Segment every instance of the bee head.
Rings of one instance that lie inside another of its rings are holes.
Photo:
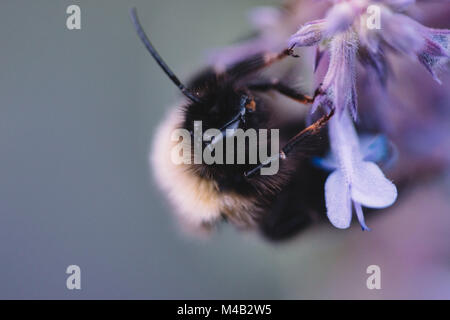
[[[194,122],[201,122],[203,131],[210,129],[216,129],[221,131],[225,137],[227,131],[239,129],[246,130],[250,128],[258,129],[266,126],[262,123],[266,122],[267,116],[260,110],[258,100],[248,92],[241,90],[236,90],[232,87],[228,88],[222,88],[219,90],[210,91],[207,95],[201,97],[201,102],[197,103],[193,102],[188,104],[185,108],[185,119],[183,127],[191,132],[194,130]]]

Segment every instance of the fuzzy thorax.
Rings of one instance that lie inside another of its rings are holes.
[[[156,179],[160,187],[169,199],[171,203],[182,222],[191,228],[210,227],[224,216],[238,226],[245,227],[253,225],[254,221],[252,213],[257,210],[253,197],[245,197],[233,192],[226,192],[220,191],[218,185],[214,180],[196,175],[189,164],[176,164],[172,162],[171,155],[172,149],[177,142],[171,140],[172,132],[176,129],[180,128],[183,121],[183,110],[172,108],[157,130],[150,155],[150,161]]]

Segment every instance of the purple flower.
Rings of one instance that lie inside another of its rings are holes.
[[[398,52],[417,58],[426,68],[437,82],[442,83],[438,77],[438,73],[447,66],[450,61],[450,30],[429,28],[402,14],[390,14],[385,32],[384,40]]]
[[[303,26],[293,35],[291,37],[289,41],[289,47],[298,46],[312,46],[318,44],[323,40],[326,27],[326,19],[321,19],[323,20],[318,20],[312,21],[308,23]]]
[[[450,60],[450,30],[442,30],[427,28],[423,27],[423,36],[425,40],[425,46],[418,51],[417,54],[419,60],[427,69],[432,75],[435,80],[439,83],[441,83],[440,79],[438,78],[438,74],[441,70],[446,68]]]
[[[319,46],[318,53],[326,47],[330,53],[330,60],[327,72],[323,80],[321,91],[313,106],[313,113],[319,106],[327,110],[336,109],[336,115],[329,121],[329,133],[332,156],[322,163],[334,169],[327,179],[325,185],[325,197],[328,217],[333,225],[339,228],[346,228],[350,225],[353,205],[363,230],[368,230],[364,220],[362,206],[373,208],[382,208],[392,205],[397,197],[397,190],[394,184],[386,178],[375,162],[367,161],[360,147],[359,139],[350,116],[357,120],[356,67],[356,61],[358,56],[362,63],[369,66],[368,71],[372,73],[385,85],[388,68],[385,59],[384,51],[390,50],[403,54],[421,62],[438,82],[437,73],[448,64],[450,56],[450,31],[427,28],[404,14],[403,11],[416,1],[410,0],[334,0],[324,20],[316,20],[305,24],[290,38],[289,47]]]
[[[327,106],[330,108],[336,108],[338,115],[348,108],[351,112],[354,118],[356,118],[357,103],[356,90],[356,55],[357,51],[356,34],[351,30],[337,35],[331,40],[330,47],[330,51],[331,55],[328,70],[323,81],[321,89],[323,93],[316,99],[313,108],[314,112],[318,106]]]
[[[395,65],[397,72],[399,62],[404,63],[403,59],[394,58],[389,52],[395,52],[399,57],[424,66],[440,84],[439,74],[450,64],[450,30],[428,28],[407,15],[409,9],[413,9],[415,0],[331,0],[327,1],[301,0],[289,2],[285,10],[261,8],[252,13],[250,21],[259,35],[213,56],[213,63],[219,67],[233,63],[258,52],[270,51],[275,52],[284,48],[288,42],[289,47],[316,47],[316,69],[325,52],[329,53],[329,64],[318,95],[311,111],[320,107],[326,111],[335,109],[336,113],[330,121],[329,132],[331,151],[328,158],[317,160],[321,167],[332,171],[326,182],[325,191],[327,214],[333,224],[341,229],[350,225],[353,207],[363,229],[367,229],[361,207],[383,208],[392,204],[396,200],[397,192],[393,183],[386,178],[375,163],[381,154],[386,156],[386,151],[380,145],[374,150],[365,148],[363,139],[358,138],[352,119],[361,121],[364,127],[369,119],[371,129],[387,131],[398,142],[398,136],[403,134],[405,129],[422,123],[423,112],[405,115],[410,123],[413,116],[421,120],[411,125],[399,120],[400,109],[395,109],[388,96],[402,92],[401,88],[413,81],[395,83],[396,89],[386,91],[387,79],[393,73],[389,67]],[[371,82],[363,83],[361,97],[370,96],[369,101],[360,100],[360,112],[357,105],[356,80],[357,60],[364,66],[365,72],[358,78],[378,80],[379,86]],[[313,63],[313,51],[305,50],[302,61],[297,67],[290,65],[290,73],[304,72],[304,62]],[[443,97],[433,94],[433,99],[445,99],[445,89],[436,89]],[[420,104],[416,98],[411,104]],[[403,74],[399,75],[398,80],[405,78]],[[432,105],[427,109],[432,111]]]
[[[376,66],[385,65],[383,51],[391,50],[414,58],[421,62],[433,76],[436,81],[440,82],[437,76],[438,72],[446,67],[450,61],[450,30],[427,28],[403,13],[405,9],[415,2],[411,0],[356,0],[342,1],[336,0],[326,15],[325,19],[312,21],[305,24],[289,39],[289,47],[295,46],[300,47],[317,45],[321,47],[328,46],[333,50],[333,39],[341,34],[351,31],[356,33],[356,38],[352,41],[357,44],[364,57],[369,57],[374,71],[379,73],[380,69]],[[370,10],[371,6],[377,8],[379,14],[378,18],[380,24],[379,28],[370,25],[370,19],[377,19],[376,12],[372,15]]]
[[[365,223],[362,208],[362,206],[373,208],[384,208],[393,204],[397,197],[397,190],[394,184],[385,177],[379,167],[373,162],[366,160],[368,159],[370,148],[361,148],[357,134],[347,110],[329,120],[329,127],[330,142],[332,154],[326,162],[328,169],[335,169],[328,177],[325,184],[325,196],[327,212],[327,216],[333,225],[338,228],[349,228],[352,215],[352,205],[354,206],[359,222],[363,230],[369,230]]]

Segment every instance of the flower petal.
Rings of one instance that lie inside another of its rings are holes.
[[[383,22],[382,32],[379,33],[383,38],[392,48],[401,53],[413,57],[424,46],[425,40],[421,33],[421,25],[411,18],[405,15],[394,13],[388,10],[382,10],[381,18]]]
[[[435,80],[439,83],[441,83],[440,79],[438,78],[438,74],[441,69],[445,69],[446,65],[450,62],[450,30],[427,29],[427,33],[425,36],[425,45],[423,49],[417,53],[418,59],[426,68],[432,75]]]
[[[415,0],[384,0],[385,4],[389,6],[398,11],[403,11],[416,2]]]
[[[326,75],[324,79],[322,89],[333,99],[334,105],[339,114],[348,107],[354,117],[356,114],[356,64],[357,40],[356,34],[352,31],[347,32],[336,35],[331,42],[331,54],[329,67]]]
[[[360,47],[358,54],[359,60],[363,65],[368,67],[367,71],[372,73],[382,86],[382,87],[386,87],[389,70],[389,66],[381,48],[377,52],[373,52],[366,47]]]
[[[335,116],[331,118],[328,124],[330,141],[331,151],[337,162],[344,172],[352,172],[353,163],[357,161],[361,161],[362,157],[360,149],[359,139],[352,120],[350,117],[349,112],[344,111],[341,116]]]
[[[348,30],[360,12],[360,8],[348,2],[343,2],[335,5],[328,11],[326,19],[327,23],[326,28],[326,32],[327,36],[332,36],[340,32]]]
[[[380,168],[372,162],[363,161],[354,165],[354,169],[352,177],[351,188],[351,194],[353,200],[360,203],[366,207],[373,208],[384,208],[393,204],[397,197],[397,190],[395,185],[385,177]]]
[[[324,50],[321,49],[320,46],[317,46],[316,49],[315,58],[314,73],[316,72],[322,59],[324,55]]]
[[[371,229],[366,225],[362,208],[360,203],[354,202],[354,205],[357,217],[363,231],[370,231]]]
[[[330,112],[333,108],[333,102],[331,98],[329,96],[328,92],[327,92],[317,96],[311,108],[311,114],[315,113],[319,107],[326,112]]]
[[[336,170],[328,176],[325,185],[325,196],[327,212],[327,215],[330,221],[335,227],[343,229],[347,228],[350,226],[352,214],[350,191],[348,183],[340,170]]]
[[[297,46],[298,47],[312,46],[317,44],[322,40],[324,36],[325,24],[325,20],[316,20],[308,23],[302,26],[295,34],[290,37],[289,43],[289,47]]]

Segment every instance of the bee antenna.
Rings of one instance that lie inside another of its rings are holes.
[[[193,102],[200,102],[200,99],[196,96],[187,88],[181,82],[177,77],[167,65],[158,53],[150,41],[146,34],[141,25],[138,17],[136,8],[132,8],[130,14],[131,14],[131,18],[133,22],[137,33],[139,37],[149,52],[162,69],[173,82],[181,91],[185,96]]]

